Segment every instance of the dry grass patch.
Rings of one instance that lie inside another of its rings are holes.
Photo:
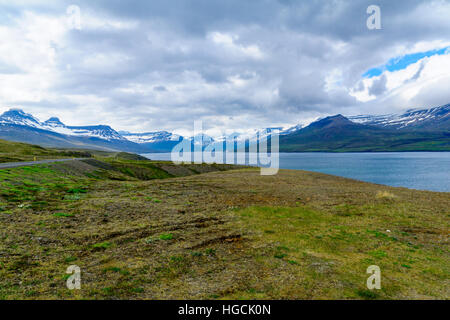
[[[378,191],[376,195],[376,198],[379,199],[383,199],[392,200],[396,198],[396,197],[393,193],[386,191]]]

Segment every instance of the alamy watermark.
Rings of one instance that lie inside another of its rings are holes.
[[[367,268],[366,273],[371,274],[368,278],[366,282],[367,288],[371,290],[376,289],[381,289],[381,271],[379,266],[375,265],[372,265]]]
[[[370,15],[367,19],[366,24],[368,29],[371,30],[378,30],[382,28],[381,25],[381,10],[379,6],[375,5],[371,5],[367,8],[366,12]]]
[[[71,275],[67,278],[66,283],[66,285],[69,290],[73,290],[75,289],[80,290],[81,288],[81,268],[75,265],[72,265],[67,268],[66,273]]]
[[[194,121],[194,134],[192,139],[182,139],[172,150],[171,155],[171,159],[175,164],[186,163],[224,163],[229,164],[259,166],[261,169],[261,175],[274,175],[278,173],[279,167],[279,128],[272,128],[264,130],[264,134],[260,132],[255,135],[248,135],[224,134],[222,139],[218,141],[211,141],[203,134],[203,123],[200,121]]]
[[[81,30],[81,10],[79,6],[75,5],[71,5],[66,8],[67,20],[68,28],[74,30]]]

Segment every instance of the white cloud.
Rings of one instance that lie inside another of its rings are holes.
[[[238,44],[239,36],[235,35],[227,34],[219,32],[213,32],[209,34],[209,38],[215,43],[222,46],[226,49],[235,54],[242,54],[251,58],[256,59],[261,59],[265,56],[258,46],[254,44],[246,45]]]
[[[165,2],[132,0],[126,3],[101,0],[92,1],[80,0],[76,2],[80,9],[80,30],[69,29],[66,10],[71,1],[52,2],[35,0],[13,2],[0,0],[0,12],[4,15],[0,25],[0,109],[5,110],[8,106],[21,107],[41,118],[56,115],[69,124],[109,123],[118,130],[149,131],[162,129],[181,132],[192,127],[193,120],[207,120],[210,131],[223,127],[246,130],[268,126],[289,126],[331,114],[378,113],[417,106],[432,106],[450,102],[448,56],[432,56],[397,72],[384,72],[384,76],[361,80],[361,74],[374,67],[382,65],[393,57],[441,48],[450,45],[449,3],[445,1],[398,0],[394,6],[388,1],[381,0],[383,29],[378,32],[368,31],[365,23],[366,1],[342,2],[268,1],[263,5],[249,1],[243,11],[239,0],[208,1],[202,6],[186,0],[186,5],[177,7]]]
[[[362,102],[373,101],[379,101],[379,103],[389,102],[389,106],[397,105],[395,109],[403,109],[407,107],[417,106],[420,107],[435,106],[448,103],[449,98],[448,94],[443,93],[450,80],[450,54],[443,55],[436,55],[424,58],[402,70],[392,71],[394,72],[386,71],[380,76],[364,79],[357,83],[354,88],[350,90],[350,94]],[[383,77],[386,77],[386,92],[378,96],[374,95],[370,95],[370,88]],[[430,92],[437,93],[432,88],[441,88],[442,93],[440,94],[438,99],[434,98],[429,95]],[[363,84],[364,90],[358,90],[361,83]],[[428,101],[433,101],[433,103],[427,102]]]
[[[126,30],[132,30],[138,27],[139,24],[138,21],[130,20],[121,20],[113,18],[108,16],[96,14],[92,12],[80,9],[80,25],[81,29],[96,30],[107,30],[111,31]]]

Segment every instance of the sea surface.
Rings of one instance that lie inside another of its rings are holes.
[[[390,152],[386,153],[279,153],[279,167],[282,169],[293,169],[313,171],[345,177],[373,183],[381,184],[398,187],[403,187],[421,190],[427,190],[445,192],[450,192],[450,152]],[[171,160],[171,153],[151,153],[142,155],[153,160]]]

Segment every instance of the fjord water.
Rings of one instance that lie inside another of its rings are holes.
[[[450,192],[450,152],[391,152],[387,153],[279,153],[280,169],[292,169],[314,171],[339,176],[380,184],[398,187],[404,187],[413,189],[446,192]],[[152,153],[143,155],[153,160],[170,160],[170,153]]]

